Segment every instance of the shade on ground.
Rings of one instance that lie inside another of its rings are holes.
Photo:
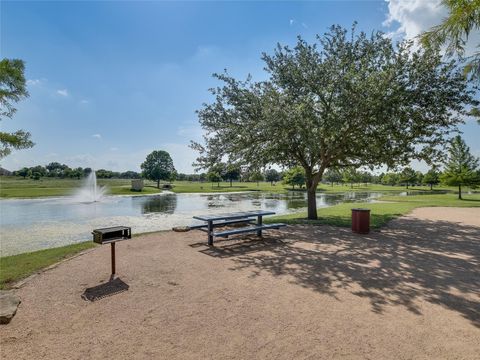
[[[117,247],[117,273],[128,288],[93,302],[81,298],[87,288],[96,288],[109,279],[109,246],[104,246],[66,262],[34,278],[17,292],[23,301],[11,325],[0,328],[2,359],[66,359],[109,358],[221,359],[376,358],[382,359],[445,358],[475,359],[480,351],[480,209],[429,208],[416,210],[410,215],[391,222],[388,227],[368,235],[354,235],[348,229],[325,226],[292,226],[282,231],[273,231],[260,242],[254,237],[218,242],[215,248],[206,247],[206,234],[199,232],[154,234],[119,243]]]

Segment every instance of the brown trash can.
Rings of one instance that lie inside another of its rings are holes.
[[[356,208],[352,209],[352,232],[358,233],[361,234],[368,234],[370,230],[370,210],[368,209],[359,208]]]

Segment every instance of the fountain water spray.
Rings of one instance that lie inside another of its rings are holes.
[[[105,194],[105,188],[97,185],[96,173],[93,169],[88,176],[86,180],[84,185],[77,191],[74,197],[75,200],[81,202],[88,203],[101,201]]]

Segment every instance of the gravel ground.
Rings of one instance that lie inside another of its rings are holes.
[[[65,262],[33,278],[16,292],[23,301],[10,325],[0,327],[1,359],[327,359],[478,359],[480,349],[480,209],[424,208],[391,222],[381,230],[367,235],[352,234],[349,229],[326,226],[293,226],[266,234],[264,240],[242,236],[218,242],[213,249],[206,246],[206,234],[196,231],[182,233],[166,232],[147,235],[117,244],[117,279],[108,287],[110,264],[109,246],[103,246]],[[98,286],[86,295],[108,295],[110,289],[129,289],[93,302],[82,299],[85,289]]]

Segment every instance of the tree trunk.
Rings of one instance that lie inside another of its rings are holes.
[[[230,179],[230,187],[232,187],[232,179]]]
[[[458,185],[458,190],[459,188],[458,195],[458,199],[462,200],[461,187],[461,185]]]
[[[321,179],[321,175],[323,172],[323,168],[321,174],[316,174],[312,174],[312,169],[305,168],[306,178],[307,199],[308,219],[311,220],[318,220],[316,201],[316,194],[317,186]]]
[[[308,214],[308,219],[311,220],[317,220],[318,218],[317,214],[316,199],[316,187],[312,189],[310,186],[307,190],[307,194]]]
[[[161,180],[157,179],[157,186],[158,190],[160,187],[159,188],[160,181]]]
[[[433,183],[430,183],[430,189],[432,192],[433,188]]]

